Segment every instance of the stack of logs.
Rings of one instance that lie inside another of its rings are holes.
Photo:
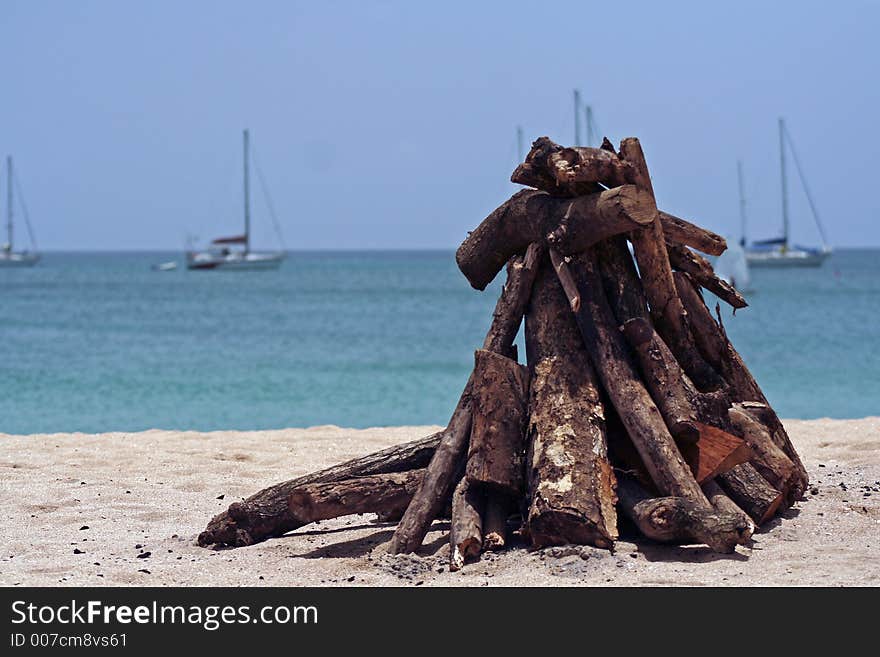
[[[216,516],[199,538],[200,545],[248,545],[319,520],[355,513],[378,512],[380,520],[398,522],[388,550],[396,554],[418,550],[435,518],[450,517],[450,566],[457,570],[484,551],[500,549],[515,535],[535,547],[571,543],[610,548],[618,535],[618,519],[655,541],[703,545],[722,553],[748,542],[754,529],[800,498],[808,486],[807,474],[782,425],[727,336],[716,304],[717,322],[703,301],[703,288],[737,309],[747,305],[740,293],[717,277],[702,253],[718,256],[727,247],[722,237],[657,209],[646,161],[637,138],[623,139],[617,152],[606,138],[601,148],[565,148],[540,137],[511,180],[531,188],[516,193],[469,234],[455,255],[460,269],[473,287],[482,291],[506,265],[507,277],[482,349],[475,352],[475,367],[445,431],[270,487]],[[525,317],[526,366],[519,364],[514,340]]]

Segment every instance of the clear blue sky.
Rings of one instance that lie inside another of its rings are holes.
[[[528,140],[545,134],[568,144],[573,139],[571,90],[576,86],[593,106],[600,129],[615,141],[630,134],[642,138],[661,207],[729,235],[737,232],[736,158],[744,160],[750,215],[755,237],[772,235],[781,223],[776,118],[784,114],[834,245],[880,245],[876,158],[880,152],[877,128],[880,2],[611,3],[607,2],[114,2],[3,0],[0,21],[0,151],[14,154],[40,245],[46,249],[179,249],[187,230],[204,238],[237,230],[241,216],[240,129],[249,127],[290,248],[450,248],[515,189],[507,180],[516,160],[515,127],[522,124]],[[812,244],[818,240],[793,169],[790,182],[795,239]],[[257,242],[272,246],[271,224],[256,188],[255,215]]]

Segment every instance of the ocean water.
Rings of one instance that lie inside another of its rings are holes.
[[[259,429],[330,424],[353,427],[408,424],[445,424],[472,367],[473,350],[481,345],[499,289],[501,276],[485,293],[472,290],[456,268],[452,252],[293,252],[278,272],[152,272],[149,265],[178,257],[172,253],[48,253],[38,268],[0,271],[3,313],[0,328],[0,433],[131,431],[147,429]],[[880,250],[840,250],[820,270],[753,270],[749,308],[723,317],[729,334],[781,416],[795,418],[880,416]]]

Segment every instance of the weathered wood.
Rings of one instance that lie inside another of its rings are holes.
[[[633,185],[624,185],[586,196],[576,197],[571,200],[557,227],[546,236],[548,245],[566,255],[577,253],[605,238],[640,228],[648,224],[654,220],[656,213],[653,200],[646,192]]]
[[[741,522],[748,527],[748,536],[750,537],[756,527],[750,516],[732,501],[714,479],[710,479],[702,484],[703,490],[713,507],[719,512],[733,515],[740,518]]]
[[[631,182],[631,166],[620,159],[615,152],[599,148],[581,147],[562,147],[546,137],[540,137],[535,141],[523,164],[519,165],[510,178],[513,182],[527,185],[548,187],[547,191],[568,190],[582,194],[592,193],[596,182],[609,187],[615,187]]]
[[[519,330],[530,296],[531,290],[544,250],[540,243],[535,242],[528,246],[524,256],[513,256],[507,264],[507,278],[504,292],[500,295],[493,313],[493,322],[484,341],[483,349],[507,356],[516,361],[514,341]]]
[[[735,503],[748,514],[759,526],[774,516],[779,509],[784,500],[784,494],[771,486],[751,465],[746,463],[738,465],[726,472],[718,475],[716,480]]]
[[[541,190],[558,197],[569,197],[595,193],[602,189],[598,182],[610,187],[633,182],[633,173],[628,162],[623,161],[606,137],[600,149],[584,148],[564,148],[546,137],[542,137],[535,141],[525,161],[517,167],[511,177],[511,181]],[[717,256],[724,252],[728,245],[723,237],[664,211],[659,211],[659,218],[666,238],[671,242],[694,248],[704,253]],[[563,171],[572,168],[562,153],[573,153],[573,159],[581,159],[589,163],[573,176],[563,175],[557,177],[558,168]],[[606,171],[606,163],[610,163],[610,169]],[[580,176],[582,181],[572,180]]]
[[[674,438],[678,441],[679,445],[695,443],[701,435],[696,425],[697,415],[691,401],[697,394],[696,390],[688,391],[687,387],[692,385],[668,348],[656,333],[648,320],[639,318],[627,320],[623,327],[623,332],[637,357],[643,375],[642,380],[650,393]]]
[[[730,305],[735,309],[740,309],[748,306],[743,296],[731,285],[717,276],[711,264],[704,258],[684,246],[672,243],[667,239],[667,249],[670,262],[673,268],[688,273],[697,284],[711,292]]]
[[[416,489],[420,485],[425,474],[425,469],[402,472],[374,475],[339,481],[307,484],[292,491],[288,498],[289,513],[301,525],[352,514],[388,512],[394,510],[403,510],[409,503]]]
[[[608,459],[603,406],[598,383],[578,329],[562,288],[547,262],[539,273],[526,317],[526,348],[531,377],[529,416],[529,448],[527,458],[527,478],[530,485],[526,525],[533,546],[572,543],[609,547],[617,537],[615,478]]]
[[[499,551],[505,547],[507,540],[507,519],[510,514],[510,500],[498,491],[488,491],[483,518],[484,535],[483,540],[483,549],[489,551]]]
[[[660,221],[663,227],[664,234],[667,241],[696,249],[709,255],[717,256],[722,254],[727,248],[726,241],[723,237],[678,217],[660,210]]]
[[[680,296],[695,329],[694,334],[698,348],[707,360],[721,373],[727,384],[731,400],[737,402],[756,402],[764,405],[761,421],[767,426],[773,440],[795,465],[796,476],[792,481],[786,501],[791,502],[801,497],[809,485],[808,474],[784,427],[742,359],[727,337],[722,325],[713,318],[691,278],[685,273],[676,271],[674,278]]]
[[[466,562],[476,559],[480,553],[482,545],[482,522],[481,518],[485,502],[485,495],[467,482],[466,478],[462,477],[453,492],[450,531],[450,571],[456,571],[462,568]]]
[[[388,547],[391,553],[413,552],[420,546],[432,522],[452,491],[454,476],[466,456],[472,423],[471,402],[471,389],[474,377],[472,373],[449,424],[443,434],[428,466],[428,470],[422,484],[404,513]],[[514,339],[522,318],[537,270],[533,262],[538,255],[537,250],[528,248],[521,268],[513,264],[508,270],[508,280],[497,303],[490,328],[484,341],[484,348],[491,347],[508,354],[510,341]]]
[[[742,437],[752,450],[753,456],[751,463],[760,474],[774,487],[787,494],[796,477],[795,465],[773,441],[766,427],[741,407],[735,405],[729,409],[728,414],[732,426]]]
[[[303,525],[289,511],[289,496],[294,491],[308,485],[423,468],[428,464],[442,436],[442,431],[425,438],[395,446],[312,473],[265,488],[243,501],[232,503],[228,510],[215,516],[199,536],[198,541],[200,546],[221,545],[233,547],[247,546],[273,537],[280,536]]]
[[[649,303],[654,325],[685,371],[700,390],[705,391],[717,390],[723,387],[723,380],[703,359],[693,342],[685,311],[676,291],[662,226],[655,208],[655,219],[649,224],[629,234],[645,293]],[[632,164],[636,171],[636,183],[639,188],[648,192],[653,200],[654,194],[647,166],[639,141],[635,138],[627,138],[621,141],[620,153],[623,158]]]
[[[420,546],[431,525],[452,492],[454,474],[460,467],[465,456],[472,423],[471,396],[473,373],[462,394],[450,421],[431,459],[421,485],[407,507],[393,535],[388,550],[393,554],[413,552]]]
[[[651,498],[633,479],[621,475],[618,487],[621,509],[636,525],[645,536],[655,541],[678,544],[698,543],[708,545],[714,552],[725,553],[734,552],[737,545],[746,543],[751,535],[751,526],[736,515],[720,512],[713,508],[695,504],[691,501],[680,497],[669,497]]]
[[[593,251],[588,251],[574,259],[572,269],[582,300],[581,309],[575,316],[588,353],[605,390],[608,394],[654,483],[663,494],[683,497],[704,508],[711,508],[683,458],[665,424],[661,414],[645,388],[628,352],[628,348],[617,328],[602,287]]]
[[[542,242],[558,229],[564,228],[554,239],[561,245],[588,245],[610,236],[642,226],[646,220],[644,212],[646,194],[630,185],[576,198],[558,198],[541,191],[525,190],[518,192],[488,216],[462,243],[455,254],[459,268],[474,288],[483,290],[512,256],[523,253],[531,242]]]
[[[623,325],[626,321],[636,318],[649,319],[647,301],[625,237],[621,235],[610,238],[597,244],[594,249],[604,290],[618,325]]]
[[[475,362],[472,393],[473,420],[467,461],[466,476],[469,482],[492,488],[510,496],[519,496],[523,486],[523,457],[525,449],[525,429],[528,389],[528,373],[522,366],[507,357],[485,350],[477,350],[475,354]]]

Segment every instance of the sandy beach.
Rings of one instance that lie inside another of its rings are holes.
[[[331,426],[258,432],[181,432],[153,430],[139,433],[0,435],[0,499],[3,546],[0,556],[0,584],[7,586],[142,585],[212,586],[309,585],[491,585],[880,585],[880,416],[856,420],[785,421],[787,428],[808,469],[812,488],[806,499],[756,533],[753,545],[732,555],[716,555],[700,546],[666,547],[639,541],[619,540],[613,552],[572,546],[531,551],[522,547],[486,557],[456,574],[448,571],[447,523],[436,521],[419,556],[390,556],[382,550],[394,527],[376,523],[374,516],[351,516],[304,527],[287,536],[245,548],[217,550],[197,547],[195,538],[214,514],[265,486],[363,454],[432,433],[438,427],[401,427],[354,430]]]

